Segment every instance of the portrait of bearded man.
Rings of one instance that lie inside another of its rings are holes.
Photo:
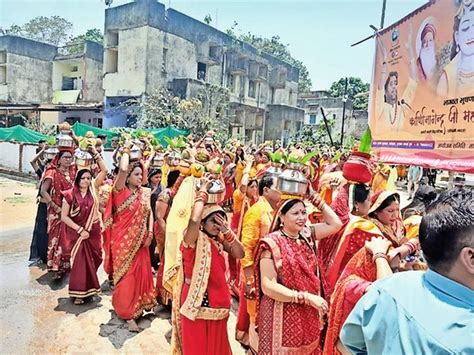
[[[436,57],[436,47],[435,43],[436,35],[436,29],[433,23],[428,22],[420,27],[421,32],[418,38],[419,43],[417,45],[418,53],[418,57],[416,63],[417,73],[417,77],[419,81],[431,80],[436,73],[437,65],[438,65]]]

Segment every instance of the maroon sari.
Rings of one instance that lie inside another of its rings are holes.
[[[148,245],[144,245],[148,232],[148,226],[151,209],[149,204],[151,191],[147,188],[140,187],[135,193],[125,187],[122,191],[113,190],[112,195],[107,204],[105,215],[104,230],[105,238],[110,241],[110,255],[106,255],[106,259],[111,261],[105,264],[111,265],[115,287],[112,296],[112,304],[116,313],[121,319],[130,320],[140,317],[144,310],[151,310],[156,304]]]
[[[260,262],[263,251],[267,250],[271,252],[274,265],[277,272],[278,282],[288,288],[300,291],[306,291],[313,294],[320,294],[320,283],[317,273],[317,258],[314,251],[314,236],[311,231],[306,229],[302,232],[304,239],[300,238],[300,244],[296,241],[283,236],[280,231],[273,232],[261,240],[257,252],[255,262],[255,274],[257,289],[257,322],[259,338],[258,354],[317,354],[321,353],[320,342],[320,335],[322,328],[318,310],[308,305],[276,301],[263,294],[261,287]]]
[[[69,256],[63,256],[63,252],[60,245],[61,233],[61,213],[57,213],[50,204],[48,207],[48,243],[47,266],[49,271],[59,272],[64,273],[70,269],[70,263]],[[63,197],[61,192],[67,190],[71,189],[76,173],[76,166],[71,166],[68,173],[62,174],[55,165],[52,163],[45,172],[43,177],[43,181],[50,179],[51,181],[51,186],[49,192],[52,200],[57,206],[61,207]]]
[[[100,222],[97,210],[98,206],[90,189],[83,198],[78,188],[75,187],[62,193],[66,202],[70,205],[69,217],[77,224],[89,231],[89,238],[84,239],[73,229],[63,223],[61,228],[62,232],[60,243],[63,253],[63,257],[70,257],[71,261],[71,270],[69,282],[69,294],[71,297],[84,298],[91,296],[100,292],[100,287],[97,275],[97,271],[102,261],[101,236]]]

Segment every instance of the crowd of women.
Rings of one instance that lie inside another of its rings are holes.
[[[85,148],[93,159],[86,165],[73,164],[79,141],[69,147],[58,146],[58,153],[46,162],[42,146],[32,163],[40,178],[38,210],[31,249],[31,264],[44,262],[56,280],[69,273],[69,293],[75,304],[80,305],[101,292],[97,269],[102,264],[112,288],[112,305],[117,315],[128,323],[129,331],[140,332],[137,321],[145,312],[172,309],[172,327],[171,353],[231,354],[227,324],[233,298],[238,301],[237,322],[234,337],[250,352],[264,354],[286,353],[337,354],[346,352],[339,340],[339,334],[345,320],[358,301],[376,280],[396,272],[425,268],[419,253],[418,230],[424,205],[435,197],[434,189],[424,186],[418,199],[401,212],[399,193],[387,189],[382,166],[370,163],[370,180],[363,183],[349,180],[343,173],[348,156],[327,152],[308,154],[297,144],[284,149],[270,145],[244,146],[236,141],[222,149],[210,132],[199,141],[189,137],[183,145],[163,152],[155,151],[146,138],[139,141],[126,140],[115,150],[113,171],[108,172],[101,153],[103,140],[97,139]],[[282,171],[296,161],[307,180],[307,189],[302,193],[288,193],[281,182]],[[274,160],[276,155],[294,157],[288,161]]]

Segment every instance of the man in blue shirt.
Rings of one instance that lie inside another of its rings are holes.
[[[347,319],[341,331],[340,338],[345,347],[355,354],[474,354],[474,201],[472,191],[458,190],[445,192],[428,208],[420,226],[419,237],[423,254],[427,261],[429,268],[427,272],[417,271],[403,272],[374,283],[369,291],[360,300]]]

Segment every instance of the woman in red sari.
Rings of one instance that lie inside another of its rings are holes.
[[[105,213],[104,231],[105,239],[110,240],[110,255],[106,255],[106,261],[110,257],[112,270],[105,270],[109,273],[113,272],[114,287],[112,295],[112,304],[117,315],[122,319],[127,320],[129,330],[135,332],[140,331],[135,320],[141,316],[144,310],[151,310],[156,304],[149,252],[149,246],[153,237],[153,219],[151,215],[150,200],[151,190],[142,186],[143,165],[139,162],[129,163],[131,142],[126,142],[120,163],[120,169],[115,181],[111,197],[108,202]],[[111,264],[105,262],[106,266]]]
[[[61,218],[63,222],[61,244],[64,254],[71,254],[71,270],[69,282],[69,295],[75,298],[74,304],[83,304],[85,298],[92,296],[100,292],[100,287],[97,275],[97,271],[102,261],[101,230],[99,211],[99,203],[96,195],[90,170],[82,169],[77,173],[73,189],[63,191],[63,201]],[[96,151],[95,157],[98,161],[101,170],[96,180],[101,185],[107,173],[106,166]]]
[[[260,241],[255,258],[255,279],[258,286],[257,297],[257,324],[259,337],[258,354],[285,354],[289,353],[312,354],[317,354],[321,353],[320,336],[323,324],[323,316],[328,310],[328,303],[320,295],[320,281],[318,277],[318,267],[316,253],[316,242],[333,234],[343,225],[333,210],[324,203],[318,195],[309,198],[316,203],[322,212],[325,223],[321,223],[306,226],[308,219],[306,207],[303,201],[299,199],[292,199],[285,202],[281,207],[273,223],[272,232]]]
[[[171,348],[173,354],[214,354],[225,355],[231,353],[227,330],[227,324],[231,303],[231,298],[225,275],[226,269],[224,251],[239,259],[244,256],[244,249],[228,226],[225,211],[217,204],[207,205],[209,183],[205,178],[195,200],[190,220],[181,247],[182,266],[179,271],[174,293],[172,318],[173,332]]]
[[[334,285],[328,283],[327,279],[329,271],[333,263],[338,247],[340,241],[348,224],[353,220],[359,217],[366,217],[370,208],[370,188],[363,184],[358,184],[347,183],[340,190],[336,198],[331,205],[331,207],[342,221],[343,225],[339,231],[332,236],[322,240],[318,244],[318,260],[320,267],[320,276],[325,299],[329,301]]]
[[[324,355],[346,354],[347,352],[339,342],[339,333],[345,321],[357,302],[363,295],[374,281],[391,275],[392,271],[388,260],[387,251],[392,244],[388,239],[381,237],[376,237],[365,243],[365,247],[358,251],[349,261],[336,285],[331,300],[331,306],[329,310],[328,327],[324,344]]]
[[[72,150],[61,150],[47,167],[45,171],[41,185],[41,194],[48,206],[48,262],[47,260],[48,271],[54,272],[54,279],[60,279],[64,273],[68,271],[70,267],[70,262],[69,257],[65,257],[60,246],[61,230],[61,217],[63,195],[60,192],[71,189],[76,173],[76,167],[72,164],[73,160],[73,155]]]
[[[367,218],[359,217],[352,219],[347,226],[339,243],[332,265],[330,265],[327,275],[327,281],[330,289],[333,289],[345,266],[355,253],[364,247],[365,242],[370,240],[373,237],[384,237],[391,241],[394,248],[390,252],[390,260],[398,255],[402,259],[409,254],[414,252],[420,247],[417,238],[407,241],[405,237],[405,233],[400,214],[400,198],[397,192],[390,191],[382,191],[372,197],[372,204]]]

